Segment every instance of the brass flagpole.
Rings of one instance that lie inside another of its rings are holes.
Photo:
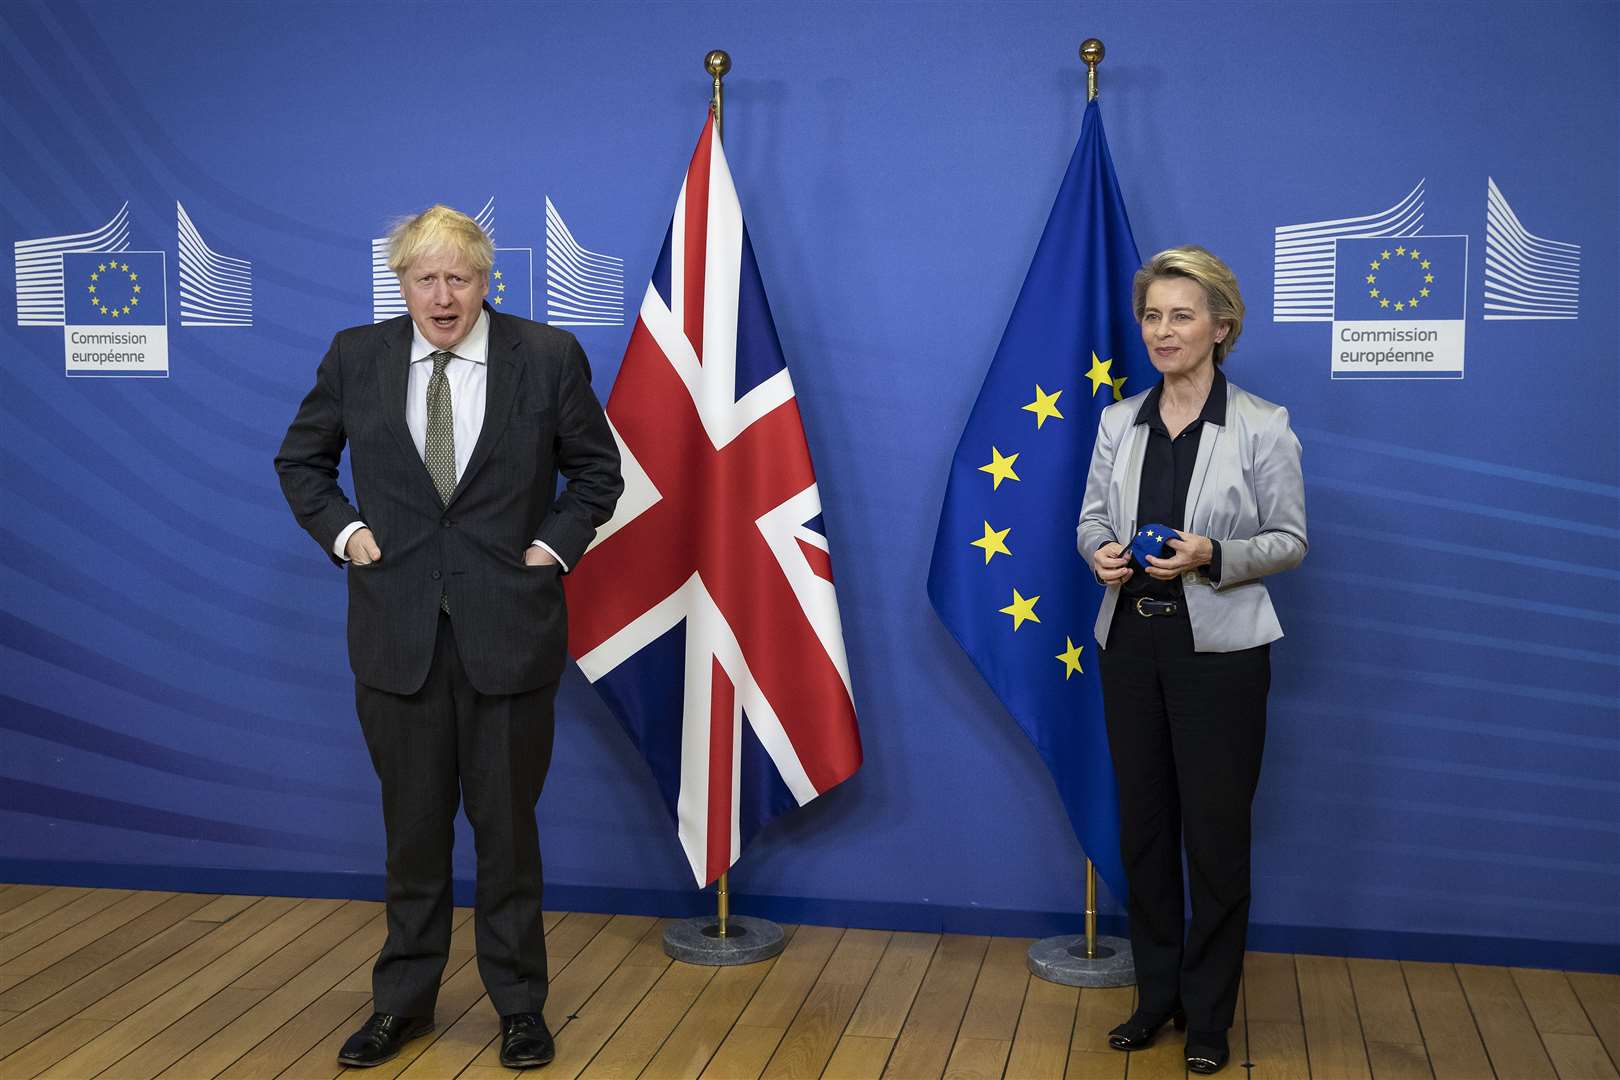
[[[1097,878],[1095,864],[1087,856],[1085,863],[1084,936],[1079,937],[1067,935],[1046,938],[1036,942],[1028,951],[1028,966],[1032,973],[1048,981],[1064,985],[1088,987],[1108,987],[1129,985],[1135,982],[1134,959],[1128,942],[1119,938],[1097,938]],[[1080,45],[1079,54],[1087,69],[1087,103],[1094,102],[1098,96],[1097,68],[1106,52],[1100,39],[1088,38]]]
[[[732,917],[730,911],[728,873],[722,873],[715,882],[717,913],[713,921],[702,917],[680,920],[671,924],[664,934],[664,951],[674,959],[698,965],[725,966],[752,963],[778,955],[785,945],[785,934],[780,926],[767,920],[744,916]],[[706,53],[703,66],[713,81],[709,106],[714,118],[714,134],[717,142],[723,141],[723,79],[731,68],[731,59],[727,51],[716,49]]]
[[[719,49],[710,51],[704,61],[705,70],[712,76],[712,91],[710,105],[714,118],[715,139],[723,141],[723,102],[724,96],[723,79],[730,69],[731,61],[728,53]],[[728,873],[722,873],[716,883],[717,912],[716,937],[723,939],[728,936],[729,902]]]
[[[712,92],[710,106],[715,119],[715,131],[717,138],[723,137],[723,79],[731,67],[731,59],[727,52],[718,49],[710,51],[706,56],[704,63],[705,69],[712,77]]]

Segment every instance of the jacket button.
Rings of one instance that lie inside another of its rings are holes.
[[[447,518],[441,519],[441,525],[446,528],[451,527],[453,523],[451,519]]]
[[[442,576],[440,570],[434,570],[431,574],[431,578],[436,581],[440,580]]]

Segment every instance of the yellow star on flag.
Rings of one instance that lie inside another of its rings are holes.
[[[1365,279],[1367,284],[1373,284],[1376,280],[1376,274],[1368,274]]]
[[[1427,298],[1430,294],[1430,290],[1426,287],[1421,289],[1420,290],[1420,296]]]
[[[99,272],[104,272],[107,270],[107,266],[104,262],[98,265]]]
[[[1416,249],[1411,249],[1410,253],[1410,258],[1415,261],[1420,258],[1420,252]]]
[[[142,288],[140,285],[134,285],[132,288],[133,293],[137,294],[141,292]]]
[[[1389,308],[1390,301],[1386,298],[1382,298],[1384,299],[1380,299],[1379,304],[1380,308]]]
[[[1066,682],[1075,672],[1083,673],[1079,660],[1080,655],[1083,650],[1084,646],[1075,646],[1070,637],[1065,636],[1066,650],[1054,657],[1065,664],[1065,678]]]
[[[120,265],[120,269],[125,272],[129,272],[129,265],[126,263]]]
[[[1046,394],[1038,383],[1035,388],[1036,400],[1022,407],[1024,411],[1030,411],[1036,415],[1038,431],[1043,425],[1046,419],[1051,418],[1064,419],[1063,414],[1056,408],[1056,401],[1063,391],[1061,389],[1050,394]]]
[[[1110,380],[1113,392],[1113,398],[1116,402],[1122,400],[1122,389],[1127,380],[1128,376],[1122,376]]]
[[[1369,265],[1372,270],[1376,270],[1380,268],[1381,262],[1377,260],[1372,260]]]
[[[1391,255],[1390,251],[1386,249],[1380,253],[1380,258],[1385,260],[1389,259]]]
[[[505,283],[497,283],[497,292],[505,292],[507,287]]]
[[[1404,303],[1398,300],[1395,304],[1395,310],[1400,311],[1404,310]]]
[[[1423,280],[1427,283],[1433,283],[1433,277],[1432,273],[1423,275],[1425,276]]]
[[[498,282],[503,276],[503,272],[498,270],[494,271],[494,277]]]
[[[497,296],[492,299],[492,301],[495,305],[499,305],[503,303],[505,297]]]
[[[971,542],[972,546],[981,548],[984,552],[985,563],[987,566],[996,554],[1012,555],[1004,543],[1011,530],[1010,527],[1000,530],[993,529],[989,522],[985,521],[983,525],[984,533],[983,538]]]
[[[1024,621],[1031,621],[1039,623],[1040,619],[1034,614],[1034,605],[1040,599],[1039,595],[1028,598],[1023,598],[1015,588],[1012,603],[1006,607],[999,609],[1000,613],[1011,615],[1014,621],[1013,629],[1016,633]]]
[[[1104,386],[1112,386],[1112,380],[1110,372],[1112,360],[1100,360],[1093,350],[1090,370],[1085,374],[1092,384],[1092,397]]]
[[[1420,261],[1420,268],[1426,270],[1430,270],[1430,261],[1425,259]]]
[[[1005,479],[1021,480],[1012,467],[1019,455],[1015,452],[1009,456],[1002,455],[997,447],[992,446],[993,461],[983,466],[978,469],[989,474],[993,477],[993,490],[998,490],[1001,482]]]
[[[1374,288],[1369,291],[1369,298],[1377,298],[1379,295],[1379,289]]]
[[[1406,248],[1403,246],[1398,246],[1395,250],[1395,255],[1406,255]]]

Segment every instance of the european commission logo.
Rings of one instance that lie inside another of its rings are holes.
[[[1463,378],[1468,237],[1435,235],[1402,238],[1339,238],[1334,243],[1333,353],[1330,375],[1334,378]]]
[[[588,250],[577,242],[548,196],[545,259],[546,308],[543,321],[556,326],[621,326],[625,321],[623,259]],[[486,300],[497,310],[536,320],[534,251],[531,247],[497,247]],[[406,314],[407,310],[396,275],[388,268],[388,238],[382,237],[371,240],[373,322],[380,322]],[[473,219],[493,242],[496,239],[494,200],[492,196]]]
[[[1425,234],[1425,180],[1421,180],[1402,198],[1384,210],[1370,214],[1280,226],[1274,230],[1274,322],[1332,322],[1333,332],[1330,372],[1332,378],[1462,379],[1467,298],[1468,236]],[[1579,318],[1580,245],[1530,234],[1492,178],[1487,178],[1482,318],[1486,322],[1505,320],[1571,320]]]
[[[66,253],[60,258],[65,289],[64,335],[67,375],[72,376],[97,376],[114,375],[160,377],[168,376],[168,353],[165,252],[127,250],[115,253]]]
[[[64,327],[66,375],[163,377],[169,373],[168,311],[165,251],[130,251],[130,212],[126,202],[106,224],[91,231],[15,241],[14,257],[18,326]],[[184,208],[176,202],[176,244],[179,256],[180,325],[184,327],[244,327],[253,325],[252,264],[246,260],[220,254],[210,247]]]

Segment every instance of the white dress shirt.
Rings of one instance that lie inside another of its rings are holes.
[[[458,483],[466,468],[483,426],[486,404],[489,333],[489,313],[481,311],[478,319],[467,335],[449,350],[453,354],[445,369],[450,391],[456,479]],[[425,459],[427,427],[427,391],[433,367],[430,357],[440,350],[426,339],[414,324],[407,387],[406,420],[416,451]],[[354,522],[339,533],[334,544],[335,555],[347,561],[346,546],[352,534],[365,526],[363,522]],[[541,547],[567,569],[555,552],[539,539],[531,545]]]

